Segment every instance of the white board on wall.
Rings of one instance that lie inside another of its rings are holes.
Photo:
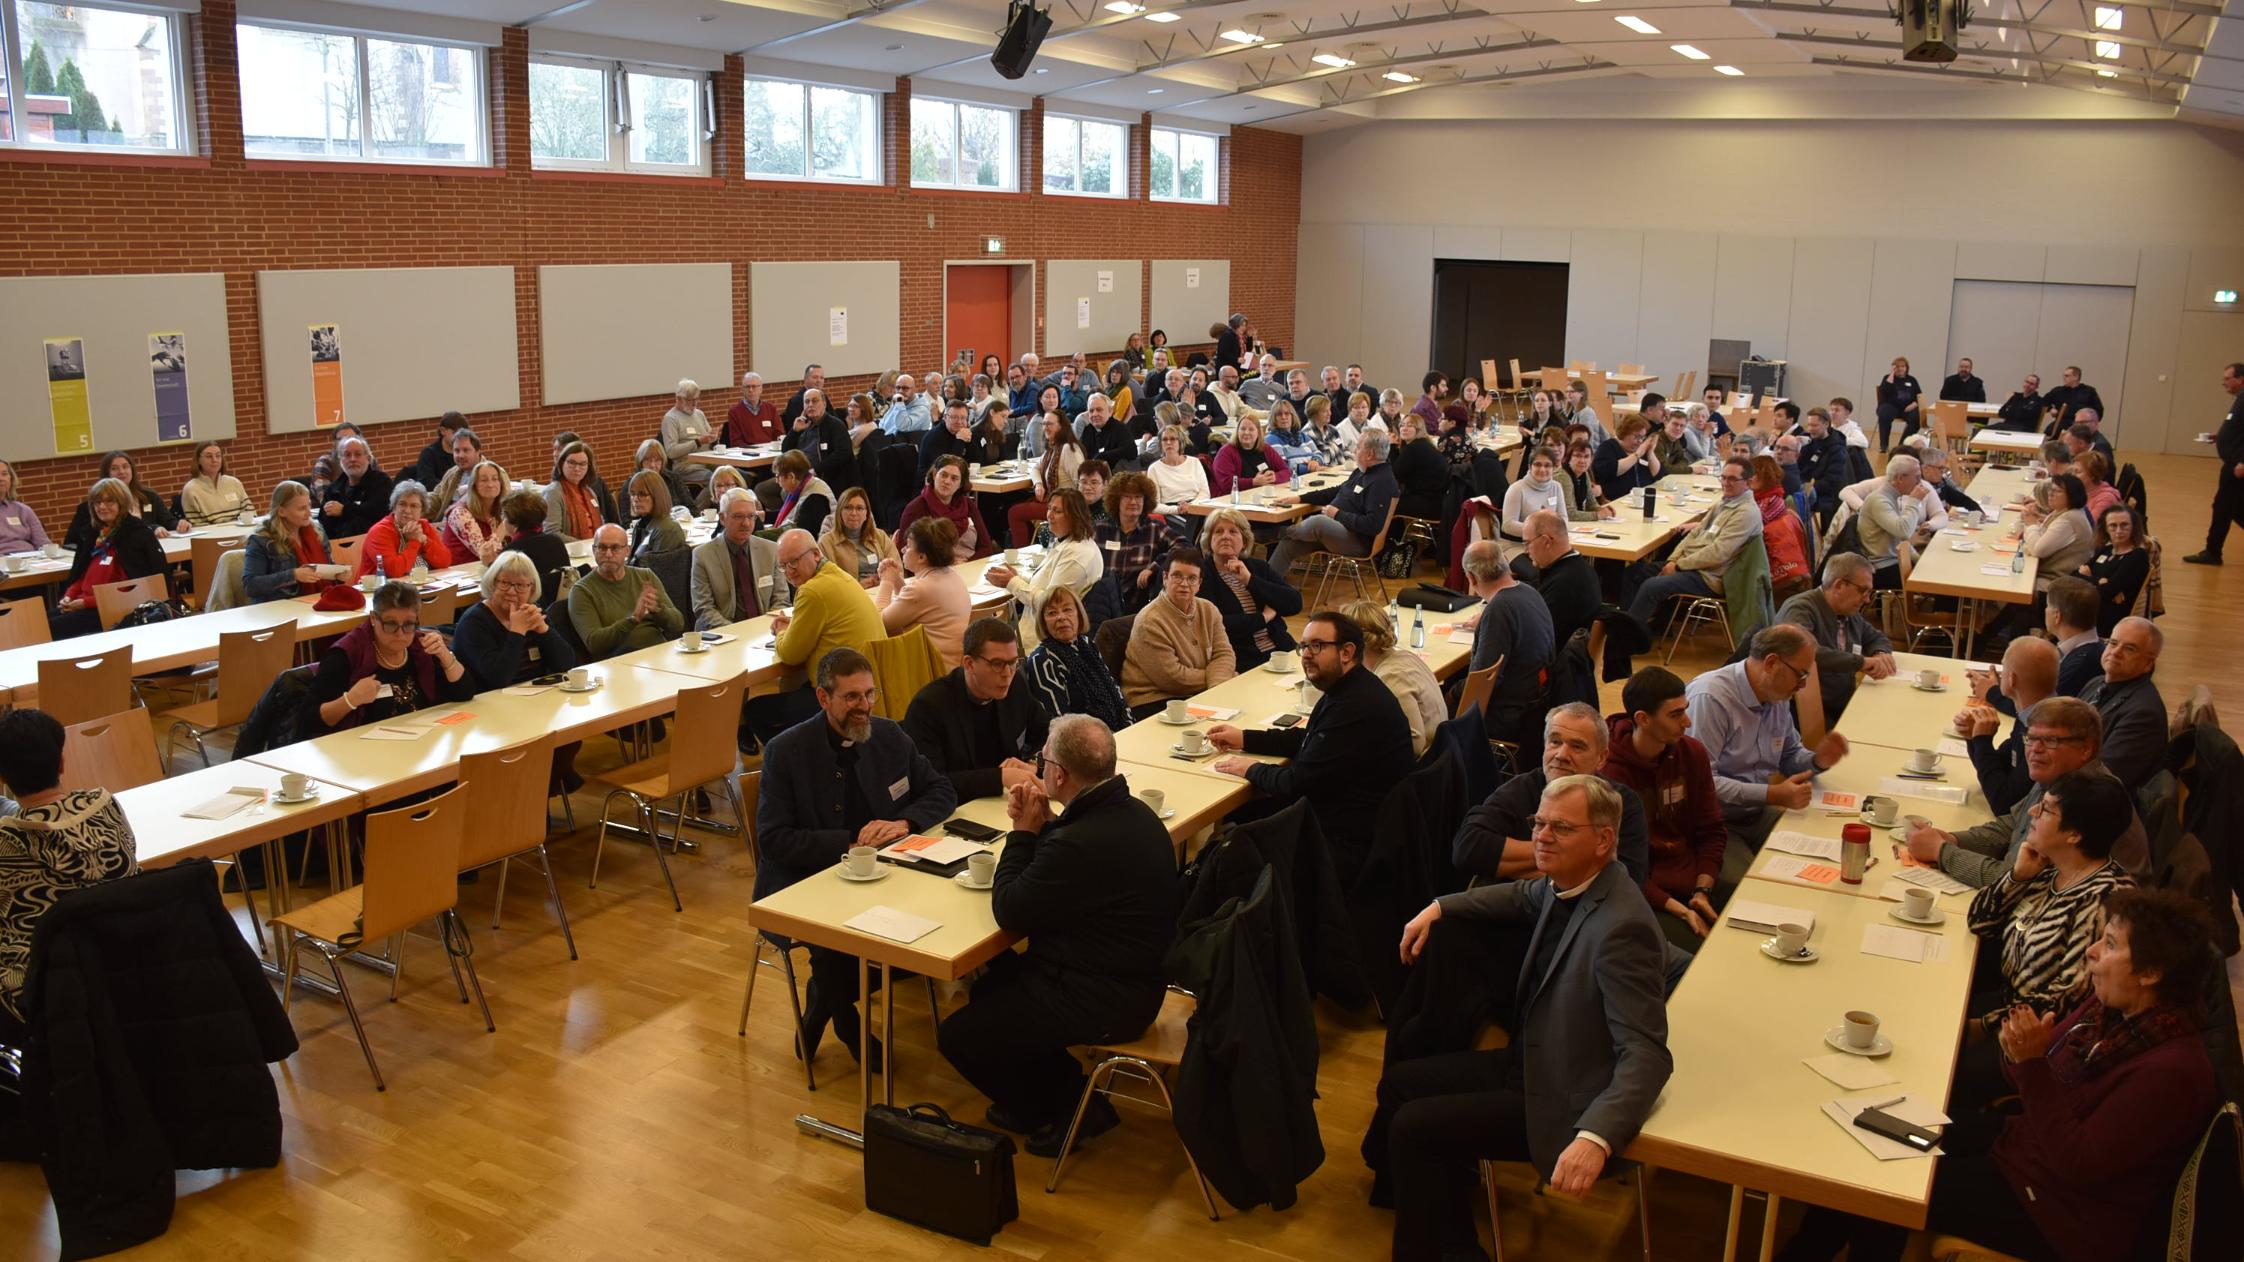
[[[514,268],[482,267],[269,271],[258,274],[268,431],[278,433],[315,429],[309,334],[312,325],[335,324],[340,348],[344,418],[360,425],[435,417],[450,409],[472,414],[520,407],[519,354]]]
[[[846,262],[751,262],[749,296],[751,362],[769,381],[796,379],[806,364],[819,363],[828,377],[884,373],[900,366],[900,265],[894,260]]]
[[[541,266],[538,270],[543,404],[553,404],[671,394],[681,378],[691,378],[708,390],[732,384],[734,316],[731,263],[637,265]]]
[[[1132,259],[1054,260],[1044,262],[1046,315],[1044,355],[1065,357],[1074,353],[1121,349],[1132,332],[1141,332],[1143,261]]]
[[[1209,326],[1226,321],[1230,314],[1230,261],[1222,259],[1174,260],[1154,259],[1150,265],[1150,296],[1149,327],[1165,330],[1172,345],[1204,344],[1212,339],[1208,335]]]
[[[46,338],[82,339],[93,451],[154,446],[158,442],[149,334],[184,333],[192,441],[234,438],[236,424],[224,276],[218,273],[21,277],[0,280],[0,443],[8,459],[22,461],[75,453],[56,453],[44,353]]]

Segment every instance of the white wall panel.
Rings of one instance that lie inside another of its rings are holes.
[[[2076,363],[2083,369],[2083,380],[2096,388],[2109,413],[2121,414],[2125,394],[2126,358],[2135,293],[2132,286],[2060,284],[2043,285],[2036,357],[2047,383],[2057,383],[2063,366]]]
[[[1609,365],[1640,361],[1637,354],[1644,238],[1642,233],[1583,230],[1572,234],[1565,348],[1567,356]]]
[[[1789,361],[1786,392],[1793,397],[1820,401],[1851,390],[1863,377],[1864,346],[1868,328],[1868,309],[1861,297],[1869,292],[1874,258],[1874,243],[1863,239],[1802,237],[1795,243],[1786,356]]]
[[[2047,247],[2039,242],[1981,241],[1959,242],[1955,267],[1956,279],[2038,282],[2043,279],[2046,265]]]
[[[2244,346],[2244,313],[2186,312],[2180,317],[2172,411],[2170,449],[2210,455],[2212,448],[2194,443],[2195,434],[2219,431],[2232,400],[2219,385],[2224,365],[2239,359],[2237,347]],[[2153,533],[2163,535],[2170,547],[2177,541],[2188,542],[2194,550],[2196,524],[2203,519],[2201,502],[2167,509],[2163,528],[2158,518],[2153,520]],[[2203,485],[2211,485],[2209,473]]]
[[[1498,224],[1444,224],[1435,226],[1432,257],[1448,259],[1488,261],[1498,261],[1507,257],[1503,252],[1503,230]]]
[[[1741,237],[1726,234],[1719,239],[1714,295],[1712,337],[1750,341],[1752,353],[1768,359],[1785,359],[1791,299],[1794,244],[1790,238]]]
[[[1364,229],[1358,224],[1301,224],[1298,235],[1294,357],[1317,364],[1346,362],[1360,352]]]
[[[1958,279],[1953,286],[1946,360],[1938,372],[1941,377],[1960,356],[1974,359],[1974,372],[1988,383],[1989,401],[2000,402],[2017,389],[2027,372],[2040,372],[2045,388],[2058,384],[2053,369],[2036,361],[2042,287],[2039,283]],[[1938,390],[1929,371],[1919,371],[1919,378],[1930,390]]]
[[[1365,225],[1363,243],[1362,327],[1358,353],[1347,357],[1363,364],[1368,378],[1377,385],[1415,381],[1424,374],[1431,344],[1433,231],[1430,225]]]
[[[2128,402],[2126,414],[2106,419],[2105,430],[2135,450],[2203,454],[2193,440],[2198,428],[2173,415],[2172,407],[2177,391],[2175,376],[2189,251],[2177,246],[2149,246],[2140,252],[2127,360]]]
[[[1915,375],[1936,390],[1938,379],[1946,374],[1941,362],[1947,346],[1956,250],[1954,242],[1881,238],[1876,243],[1869,306],[1869,318],[1863,358],[1863,377],[1848,396],[1867,414],[1874,396],[1871,387],[1896,355],[1908,357]]]
[[[1714,234],[1653,231],[1644,234],[1641,293],[1638,310],[1637,361],[1662,377],[1661,385],[1671,388],[1682,372],[1697,371],[1704,382],[1712,321],[1718,241]]]
[[[1501,259],[1508,261],[1537,262],[1570,262],[1571,232],[1567,229],[1507,225],[1503,230]]]
[[[2116,286],[2132,286],[2136,282],[2140,250],[2132,245],[2077,245],[2052,245],[2048,247],[2044,280],[2053,283]]]

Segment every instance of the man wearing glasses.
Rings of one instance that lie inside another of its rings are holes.
[[[1836,725],[1855,689],[1858,673],[1875,680],[1895,675],[1896,665],[1890,638],[1860,613],[1875,585],[1871,563],[1859,553],[1834,552],[1825,563],[1822,586],[1793,595],[1777,612],[1777,622],[1799,625],[1813,637],[1817,646],[1816,660],[1827,724]]]
[[[1050,722],[1025,671],[1018,633],[1008,620],[986,616],[971,623],[964,633],[960,666],[927,684],[913,697],[901,724],[937,771],[946,775],[960,803],[997,795],[1036,778],[1036,767],[1028,760],[1044,745]]]
[[[999,927],[1028,939],[1024,953],[1002,952],[973,986],[970,1002],[941,1022],[938,1048],[963,1077],[991,1100],[990,1124],[1025,1135],[1030,1154],[1055,1158],[1084,1088],[1084,1072],[1068,1047],[1134,1037],[1149,1026],[1164,1002],[1162,960],[1175,932],[1179,908],[1172,844],[1166,828],[1117,772],[1113,736],[1101,721],[1071,714],[1053,721],[1028,778],[1008,784],[1007,809],[1012,824],[993,878],[990,909]],[[1102,1095],[1084,1107],[1077,1143],[1113,1128],[1120,1120]]]
[[[1912,827],[1907,836],[1908,853],[1922,863],[1936,863],[1944,871],[1977,888],[1991,885],[2004,873],[2011,870],[2033,822],[2033,808],[2053,781],[2079,770],[2108,776],[2113,773],[2100,757],[2103,728],[2095,708],[2079,698],[2051,697],[2034,706],[2026,727],[2025,752],[2032,788],[2003,816],[1955,834],[1927,825]],[[2139,818],[2131,808],[2129,824],[2112,848],[2110,858],[2140,881],[2149,874],[2147,835]]]
[[[2102,757],[2114,775],[2129,786],[2141,786],[2164,767],[2168,742],[2167,712],[2152,676],[2163,642],[2163,633],[2152,621],[2138,616],[2120,619],[2102,650],[2103,678],[2088,685],[2079,698],[2097,709],[2104,733]]]
[[[1799,626],[1780,622],[1763,628],[1752,638],[1746,659],[1696,676],[1686,688],[1691,729],[1711,757],[1715,786],[1731,841],[1755,852],[1784,809],[1805,809],[1813,798],[1813,774],[1835,766],[1849,751],[1847,739],[1833,730],[1812,751],[1803,744],[1789,704],[1809,678],[1816,662],[1816,642]]]
[[[595,530],[592,545],[594,572],[580,579],[570,593],[568,607],[571,621],[593,660],[649,647],[677,637],[684,630],[684,618],[652,571],[628,566],[629,537],[622,527],[610,522]]]
[[[1306,678],[1320,695],[1306,722],[1290,729],[1243,730],[1228,724],[1215,724],[1208,732],[1209,743],[1228,754],[1212,763],[1214,771],[1243,777],[1263,796],[1277,799],[1278,806],[1302,797],[1315,815],[1343,885],[1352,883],[1369,851],[1377,812],[1387,792],[1408,774],[1414,761],[1408,723],[1392,692],[1376,674],[1362,666],[1363,633],[1347,616],[1327,610],[1310,617],[1298,645]],[[1283,764],[1261,763],[1239,756],[1239,752],[1287,758]]]
[[[1732,457],[1723,463],[1721,474],[1721,501],[1706,513],[1695,527],[1676,544],[1663,565],[1653,572],[1650,558],[1633,566],[1629,577],[1639,584],[1629,606],[1630,615],[1647,628],[1670,596],[1722,596],[1722,572],[1743,548],[1757,540],[1762,530],[1761,518],[1753,497],[1751,465],[1744,457]]]

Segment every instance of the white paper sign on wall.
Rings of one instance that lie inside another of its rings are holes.
[[[837,347],[845,346],[848,341],[848,315],[846,307],[831,307],[829,311],[829,336],[830,346]]]
[[[1076,328],[1081,329],[1089,329],[1091,322],[1091,301],[1089,297],[1079,297],[1076,312]]]
[[[1200,287],[1201,269],[1194,267],[1186,267],[1185,272],[1185,288],[1190,289],[1196,289]]]
[[[1100,270],[1096,273],[1097,293],[1110,293],[1114,291],[1114,272],[1110,270]]]

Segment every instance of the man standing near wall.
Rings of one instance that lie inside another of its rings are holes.
[[[2212,510],[2212,518],[2204,551],[2184,558],[2189,563],[2219,566],[2231,523],[2244,522],[2244,362],[2229,363],[2223,371],[2222,387],[2231,397],[2231,405],[2215,440],[2220,466]]]

